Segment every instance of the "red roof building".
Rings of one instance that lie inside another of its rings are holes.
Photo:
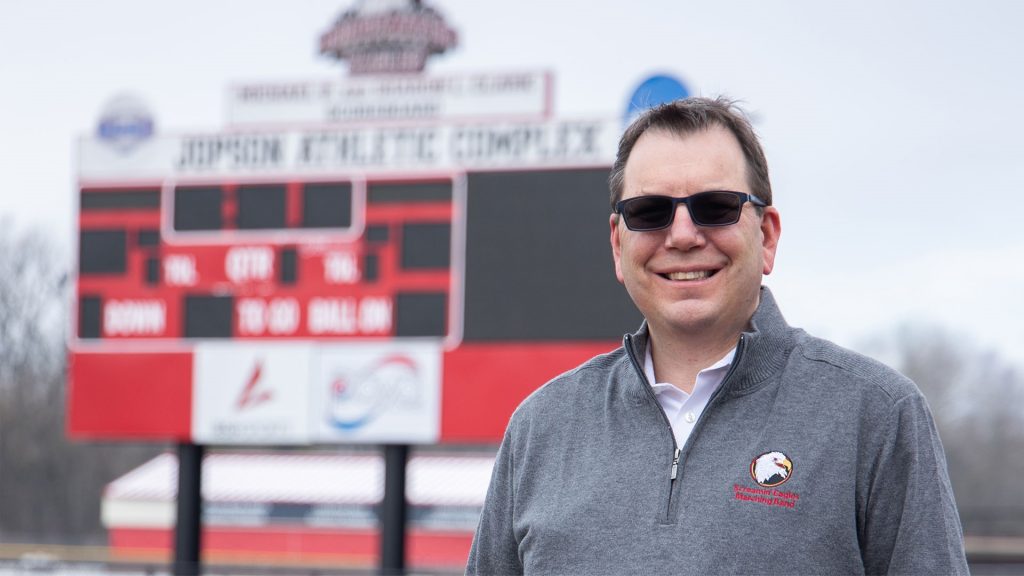
[[[377,511],[382,498],[384,463],[378,452],[217,453],[206,456],[203,463],[203,561],[212,563],[329,566],[347,568],[376,567],[380,548]],[[461,570],[465,563],[490,476],[494,455],[449,453],[412,456],[408,462],[407,497],[409,508],[408,565],[413,568]],[[102,521],[108,530],[112,556],[125,560],[165,561],[173,552],[177,466],[177,456],[166,452],[110,483],[102,496]]]

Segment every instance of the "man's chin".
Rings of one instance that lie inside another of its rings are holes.
[[[711,303],[700,301],[689,301],[681,303],[677,303],[668,310],[662,311],[657,316],[656,321],[648,317],[648,322],[658,330],[663,330],[681,336],[707,334],[709,330],[713,330],[722,316]]]

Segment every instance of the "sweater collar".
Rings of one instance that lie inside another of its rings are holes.
[[[795,332],[786,322],[770,290],[762,285],[759,304],[751,320],[749,329],[742,333],[733,371],[725,383],[730,393],[741,393],[757,385],[782,369],[794,344]],[[642,359],[648,343],[649,333],[645,320],[639,330],[632,335],[633,353],[635,358]]]
[[[753,387],[780,371],[788,360],[788,356],[795,344],[796,331],[787,324],[770,290],[762,286],[759,306],[751,320],[751,328],[742,335],[744,349],[729,387],[730,391],[741,392]]]

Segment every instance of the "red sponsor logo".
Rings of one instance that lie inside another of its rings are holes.
[[[262,361],[257,361],[249,378],[245,386],[239,396],[235,407],[239,411],[255,407],[272,399],[272,391],[258,388],[262,374]]]

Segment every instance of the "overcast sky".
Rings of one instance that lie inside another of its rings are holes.
[[[835,3],[816,0],[735,2],[522,0],[506,3],[471,0],[432,0],[459,34],[460,47],[429,65],[432,73],[549,70],[555,74],[557,116],[621,116],[633,87],[653,72],[679,75],[694,93],[741,98],[763,137],[784,229],[775,273],[767,279],[790,322],[854,347],[907,321],[935,323],[982,347],[994,347],[1024,366],[1024,332],[1016,326],[1024,317],[1024,254],[1020,194],[1024,173],[1024,112],[1021,108],[1024,2],[882,1]],[[0,31],[0,217],[19,227],[44,226],[67,250],[74,230],[74,138],[94,130],[99,111],[112,96],[127,91],[140,95],[156,114],[158,131],[214,131],[225,125],[224,92],[229,83],[340,78],[344,68],[316,54],[316,39],[351,2],[344,0],[178,0],[171,2],[124,0],[6,2]]]

